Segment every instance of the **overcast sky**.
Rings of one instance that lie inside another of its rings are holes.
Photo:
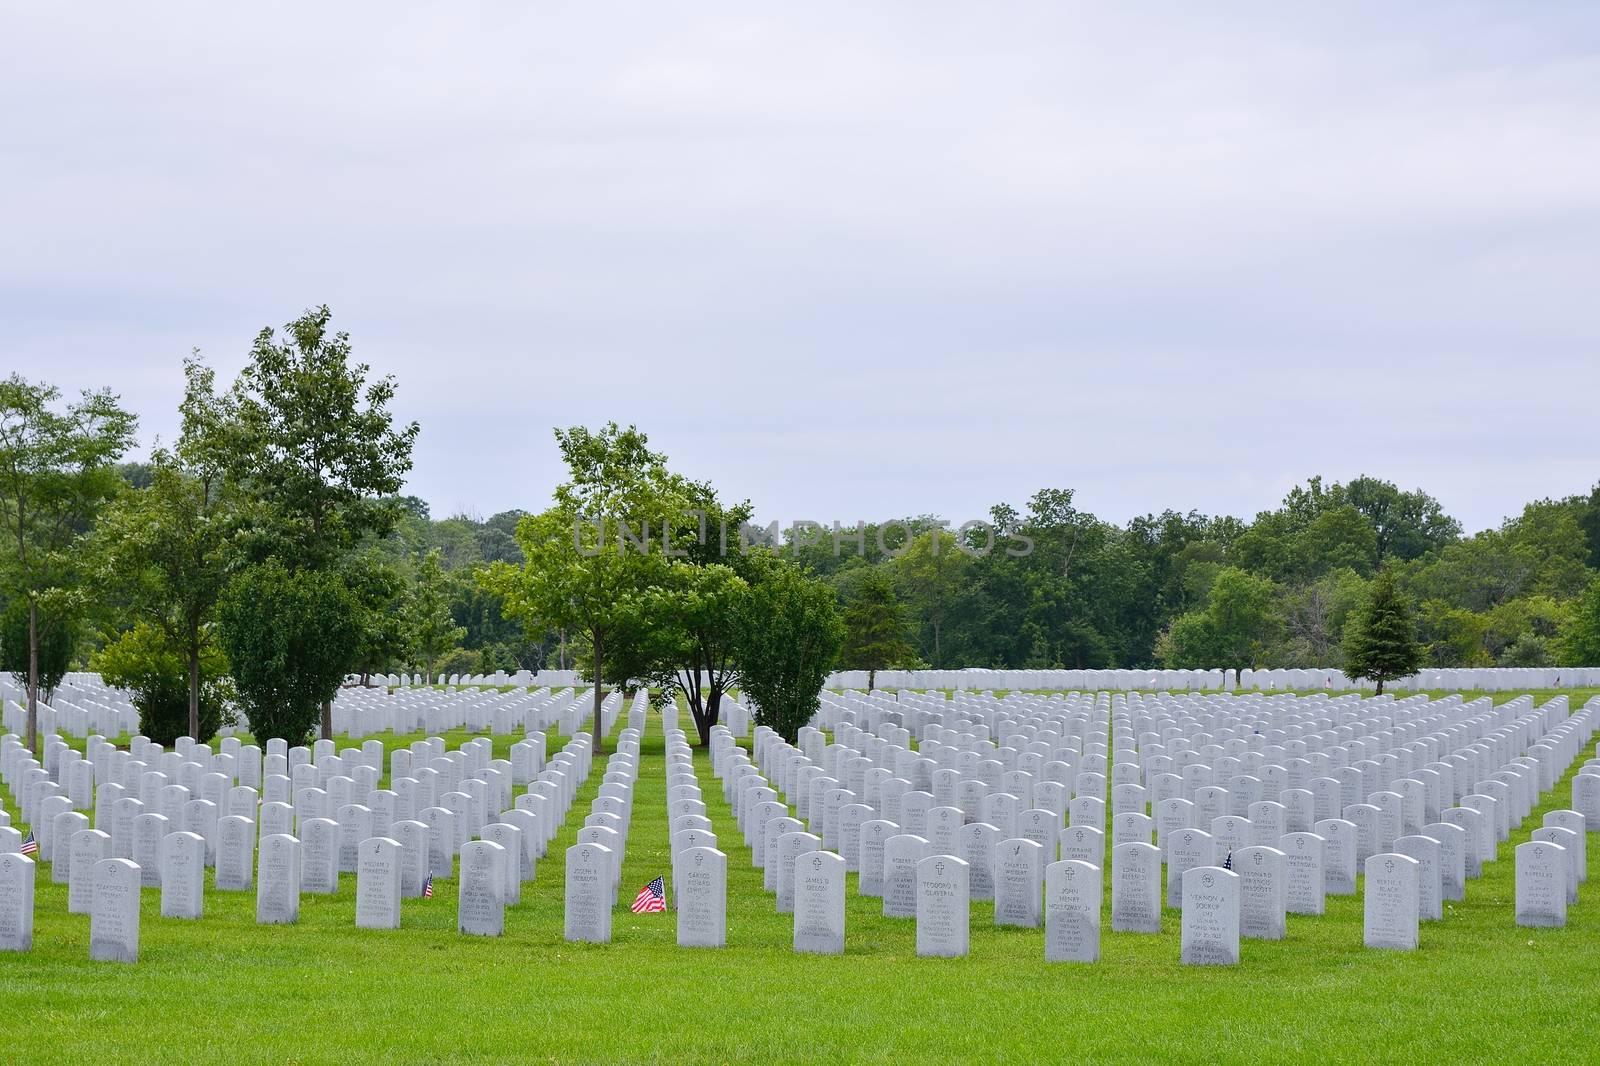
[[[109,384],[141,415],[142,445],[174,431],[183,355],[196,346],[231,381],[257,331],[325,301],[365,362],[399,379],[398,414],[422,422],[410,488],[441,514],[543,507],[560,475],[552,425],[636,422],[683,472],[755,501],[765,519],[841,521],[935,511],[958,522],[1047,486],[1077,488],[1080,506],[1113,520],[1166,507],[1253,516],[1306,476],[1378,475],[1432,492],[1472,530],[1495,524],[1532,498],[1586,491],[1600,475],[1600,8],[1591,3],[1309,5],[588,3],[20,4],[0,5],[0,365],[74,389]]]

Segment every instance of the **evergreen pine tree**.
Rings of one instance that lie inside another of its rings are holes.
[[[863,575],[844,613],[845,638],[840,660],[846,668],[867,670],[869,675],[868,690],[872,690],[878,670],[895,666],[912,658],[916,652],[906,638],[907,626],[889,576],[876,568]]]
[[[1382,693],[1385,682],[1414,674],[1421,664],[1421,650],[1415,635],[1415,627],[1410,608],[1398,587],[1393,571],[1383,570],[1373,580],[1366,603],[1348,626],[1343,645],[1346,675],[1377,681],[1377,693]]]

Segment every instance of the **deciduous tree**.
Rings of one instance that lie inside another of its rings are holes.
[[[612,422],[597,433],[580,426],[555,433],[570,474],[556,490],[554,507],[518,521],[516,536],[526,562],[520,567],[501,561],[484,572],[486,587],[504,597],[504,613],[538,629],[566,630],[585,635],[594,690],[594,751],[603,753],[602,704],[606,662],[626,662],[630,668],[646,668],[642,624],[650,604],[650,590],[664,581],[668,560],[649,532],[688,513],[689,502],[665,466],[665,457],[649,448],[646,435],[631,426],[624,430]]]
[[[749,595],[743,599],[738,612],[737,657],[741,665],[742,691],[755,702],[757,719],[794,743],[800,729],[818,710],[821,689],[835,662],[845,634],[833,591],[826,583],[807,577],[796,565],[756,552],[751,558],[752,576]]]
[[[77,543],[90,528],[103,504],[116,492],[120,482],[114,464],[133,443],[136,420],[109,390],[83,392],[80,399],[61,408],[59,389],[12,374],[0,383],[0,523],[10,544],[8,584],[25,603],[28,618],[27,729],[29,746],[38,753],[37,706],[41,680],[39,654],[41,612],[59,620],[73,617],[80,592]]]
[[[95,536],[102,585],[122,600],[134,617],[152,626],[185,665],[188,735],[198,740],[209,739],[201,723],[202,661],[212,644],[215,607],[229,576],[233,527],[233,492],[222,471],[230,416],[227,403],[213,392],[214,372],[194,358],[185,362],[186,390],[180,409],[183,426],[176,448],[154,453],[146,488],[123,491]]]
[[[330,700],[346,673],[360,632],[361,608],[339,575],[329,570],[290,570],[273,557],[244,569],[230,583],[219,606],[220,639],[230,663],[240,702],[248,715],[252,734],[258,739],[281,738],[293,746],[304,742],[317,725],[320,707]]]
[[[228,475],[247,492],[252,504],[250,550],[257,560],[273,555],[291,569],[332,570],[363,536],[386,536],[403,510],[397,498],[412,463],[411,452],[418,429],[416,422],[396,427],[390,406],[397,389],[392,375],[368,380],[369,366],[353,362],[349,334],[330,331],[331,311],[324,305],[287,324],[283,338],[266,328],[257,336],[249,363],[235,383],[232,400],[236,414],[228,455]],[[323,705],[322,735],[331,738],[331,705]],[[355,647],[344,649],[353,662]]]
[[[440,550],[434,549],[426,554],[419,563],[406,610],[412,653],[422,661],[427,684],[434,683],[434,663],[454,648],[466,633],[465,627],[456,626],[450,613],[451,579],[443,570]]]

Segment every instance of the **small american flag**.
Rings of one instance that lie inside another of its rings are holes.
[[[665,890],[663,877],[659,876],[642,888],[630,907],[634,913],[659,912],[665,912]]]
[[[31,829],[21,845],[20,854],[27,856],[30,855],[37,855],[39,851],[39,846]]]
[[[423,887],[422,894],[422,898],[429,899],[433,898],[434,893],[433,884],[433,879],[430,873],[426,878]]]
[[[1232,865],[1232,850],[1230,849],[1222,865],[1222,869],[1231,871]]]

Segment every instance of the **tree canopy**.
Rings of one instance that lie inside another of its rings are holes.
[[[520,520],[515,533],[525,561],[520,568],[508,562],[497,562],[484,573],[485,587],[503,597],[505,613],[534,627],[576,631],[587,638],[587,661],[594,687],[595,750],[604,751],[601,717],[606,661],[620,666],[619,683],[649,671],[645,635],[653,589],[664,585],[669,559],[660,546],[650,547],[652,527],[658,538],[688,518],[692,501],[666,467],[665,457],[649,448],[646,434],[611,423],[597,433],[580,426],[555,432],[570,477],[555,490],[555,506]]]
[[[799,730],[818,710],[823,682],[834,666],[845,632],[835,604],[835,593],[823,582],[806,576],[799,567],[780,559],[757,555],[750,563],[757,576],[739,607],[736,654],[741,664],[742,688],[757,704],[757,720],[794,743]]]
[[[137,421],[109,390],[84,391],[79,400],[60,408],[61,390],[13,374],[0,382],[0,519],[9,551],[0,558],[6,584],[25,605],[28,654],[27,675],[27,729],[29,746],[38,753],[37,703],[43,680],[39,659],[41,612],[59,627],[59,637],[71,637],[86,592],[78,543],[89,532],[104,502],[114,495],[122,483],[114,464],[133,443]]]
[[[230,583],[219,606],[220,633],[240,702],[248,715],[252,732],[258,739],[282,738],[292,746],[305,742],[317,724],[321,705],[339,686],[360,633],[360,609],[345,583],[333,571],[310,569],[291,571],[273,556],[240,572]]]

